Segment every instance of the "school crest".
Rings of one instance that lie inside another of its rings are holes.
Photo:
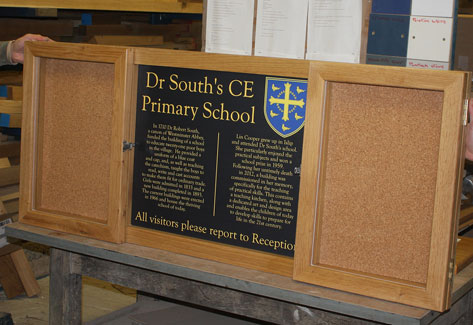
[[[267,77],[265,89],[265,104],[264,111],[267,122],[276,133],[283,137],[288,137],[298,132],[303,126],[305,120],[307,89],[307,80],[282,79]]]

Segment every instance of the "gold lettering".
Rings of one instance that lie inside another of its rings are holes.
[[[175,79],[179,78],[177,74],[172,74],[170,77],[170,82],[174,85],[170,85],[169,88],[169,89],[174,91],[174,90],[178,89],[178,83]]]
[[[202,113],[203,118],[207,119],[211,117],[212,116],[212,112],[211,107],[212,107],[212,103],[208,102],[205,102],[203,105],[204,113],[203,111],[203,115]],[[206,106],[210,106],[210,108],[208,107]],[[208,116],[207,114],[208,112]]]
[[[251,98],[254,96],[253,91],[253,86],[254,82],[252,81],[245,81],[243,82],[239,80],[232,80],[229,85],[229,91],[231,95],[235,97],[239,97],[243,95],[243,97],[247,98]],[[233,88],[236,87],[237,89]]]
[[[205,102],[203,106],[204,111],[202,116],[207,119],[212,118],[216,120],[247,123],[255,124],[254,118],[255,110],[254,106],[251,107],[251,114],[248,112],[240,112],[236,110],[228,111],[230,110],[225,109],[225,104],[223,103],[220,104],[220,108],[212,109],[213,106],[211,102]]]
[[[254,83],[253,81],[245,81],[244,83],[245,85],[244,90],[244,97],[247,98],[251,98],[255,95],[252,93],[253,89],[252,87]],[[250,94],[251,91],[251,96]],[[251,84],[251,88],[250,86]]]
[[[159,79],[155,72],[147,72],[147,82],[146,87],[149,88],[155,88],[158,84]],[[152,85],[150,84],[151,78],[151,76],[154,77],[154,84]]]
[[[233,89],[233,85],[235,82],[239,85],[241,86],[242,82],[239,80],[232,80],[229,85],[229,91],[232,96],[237,97],[241,96],[241,91],[238,93],[234,93]]]
[[[142,98],[143,96],[143,102],[142,109],[140,110],[144,111],[147,111],[146,106],[146,105],[151,103],[151,98],[148,96],[143,95]]]

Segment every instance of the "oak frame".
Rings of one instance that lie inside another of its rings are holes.
[[[124,203],[126,195],[122,184],[127,182],[126,178],[127,174],[122,171],[124,167],[123,136],[127,131],[123,121],[129,108],[126,95],[129,90],[129,50],[125,48],[109,47],[95,47],[90,45],[55,43],[27,43],[25,50],[25,64],[22,132],[20,196],[19,218],[20,222],[66,232],[119,243],[124,241],[125,211]],[[42,75],[41,70],[43,59],[61,59],[112,64],[115,77],[113,82],[112,126],[111,135],[109,188],[108,201],[108,215],[104,216],[104,220],[94,220],[87,217],[52,211],[44,211],[36,209],[35,202],[35,193],[41,184],[37,184],[37,167],[41,162],[41,157],[38,153],[38,147],[42,145],[38,141],[39,127],[38,116],[41,105],[40,90]]]
[[[464,157],[463,142],[464,102],[469,93],[469,74],[460,72],[445,72],[414,69],[312,62],[309,76],[308,103],[312,103],[307,111],[303,147],[297,228],[293,279],[327,287],[429,309],[443,311],[450,306],[457,226],[459,211],[459,198],[462,166]],[[317,202],[317,194],[324,179],[319,174],[326,150],[326,141],[323,130],[330,127],[324,117],[326,90],[328,82],[336,82],[443,91],[444,96],[441,127],[433,220],[432,229],[419,229],[419,231],[431,231],[430,256],[425,288],[371,274],[365,274],[352,270],[342,270],[325,265],[320,265],[315,261],[317,252],[314,242],[320,228],[320,222],[318,217],[320,202]]]

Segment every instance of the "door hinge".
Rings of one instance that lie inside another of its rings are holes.
[[[465,99],[464,103],[463,112],[463,124],[465,127],[468,123],[468,113],[469,103],[469,99]]]
[[[132,148],[136,146],[136,144],[135,143],[131,143],[126,141],[123,141],[123,152],[128,151],[126,150],[131,150]]]

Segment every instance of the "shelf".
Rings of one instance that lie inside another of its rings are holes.
[[[87,10],[102,10],[125,11],[157,12],[192,13],[202,13],[202,1],[198,0],[137,0],[133,1],[117,0],[60,0],[0,0],[0,7],[19,7],[42,8],[74,9]]]

